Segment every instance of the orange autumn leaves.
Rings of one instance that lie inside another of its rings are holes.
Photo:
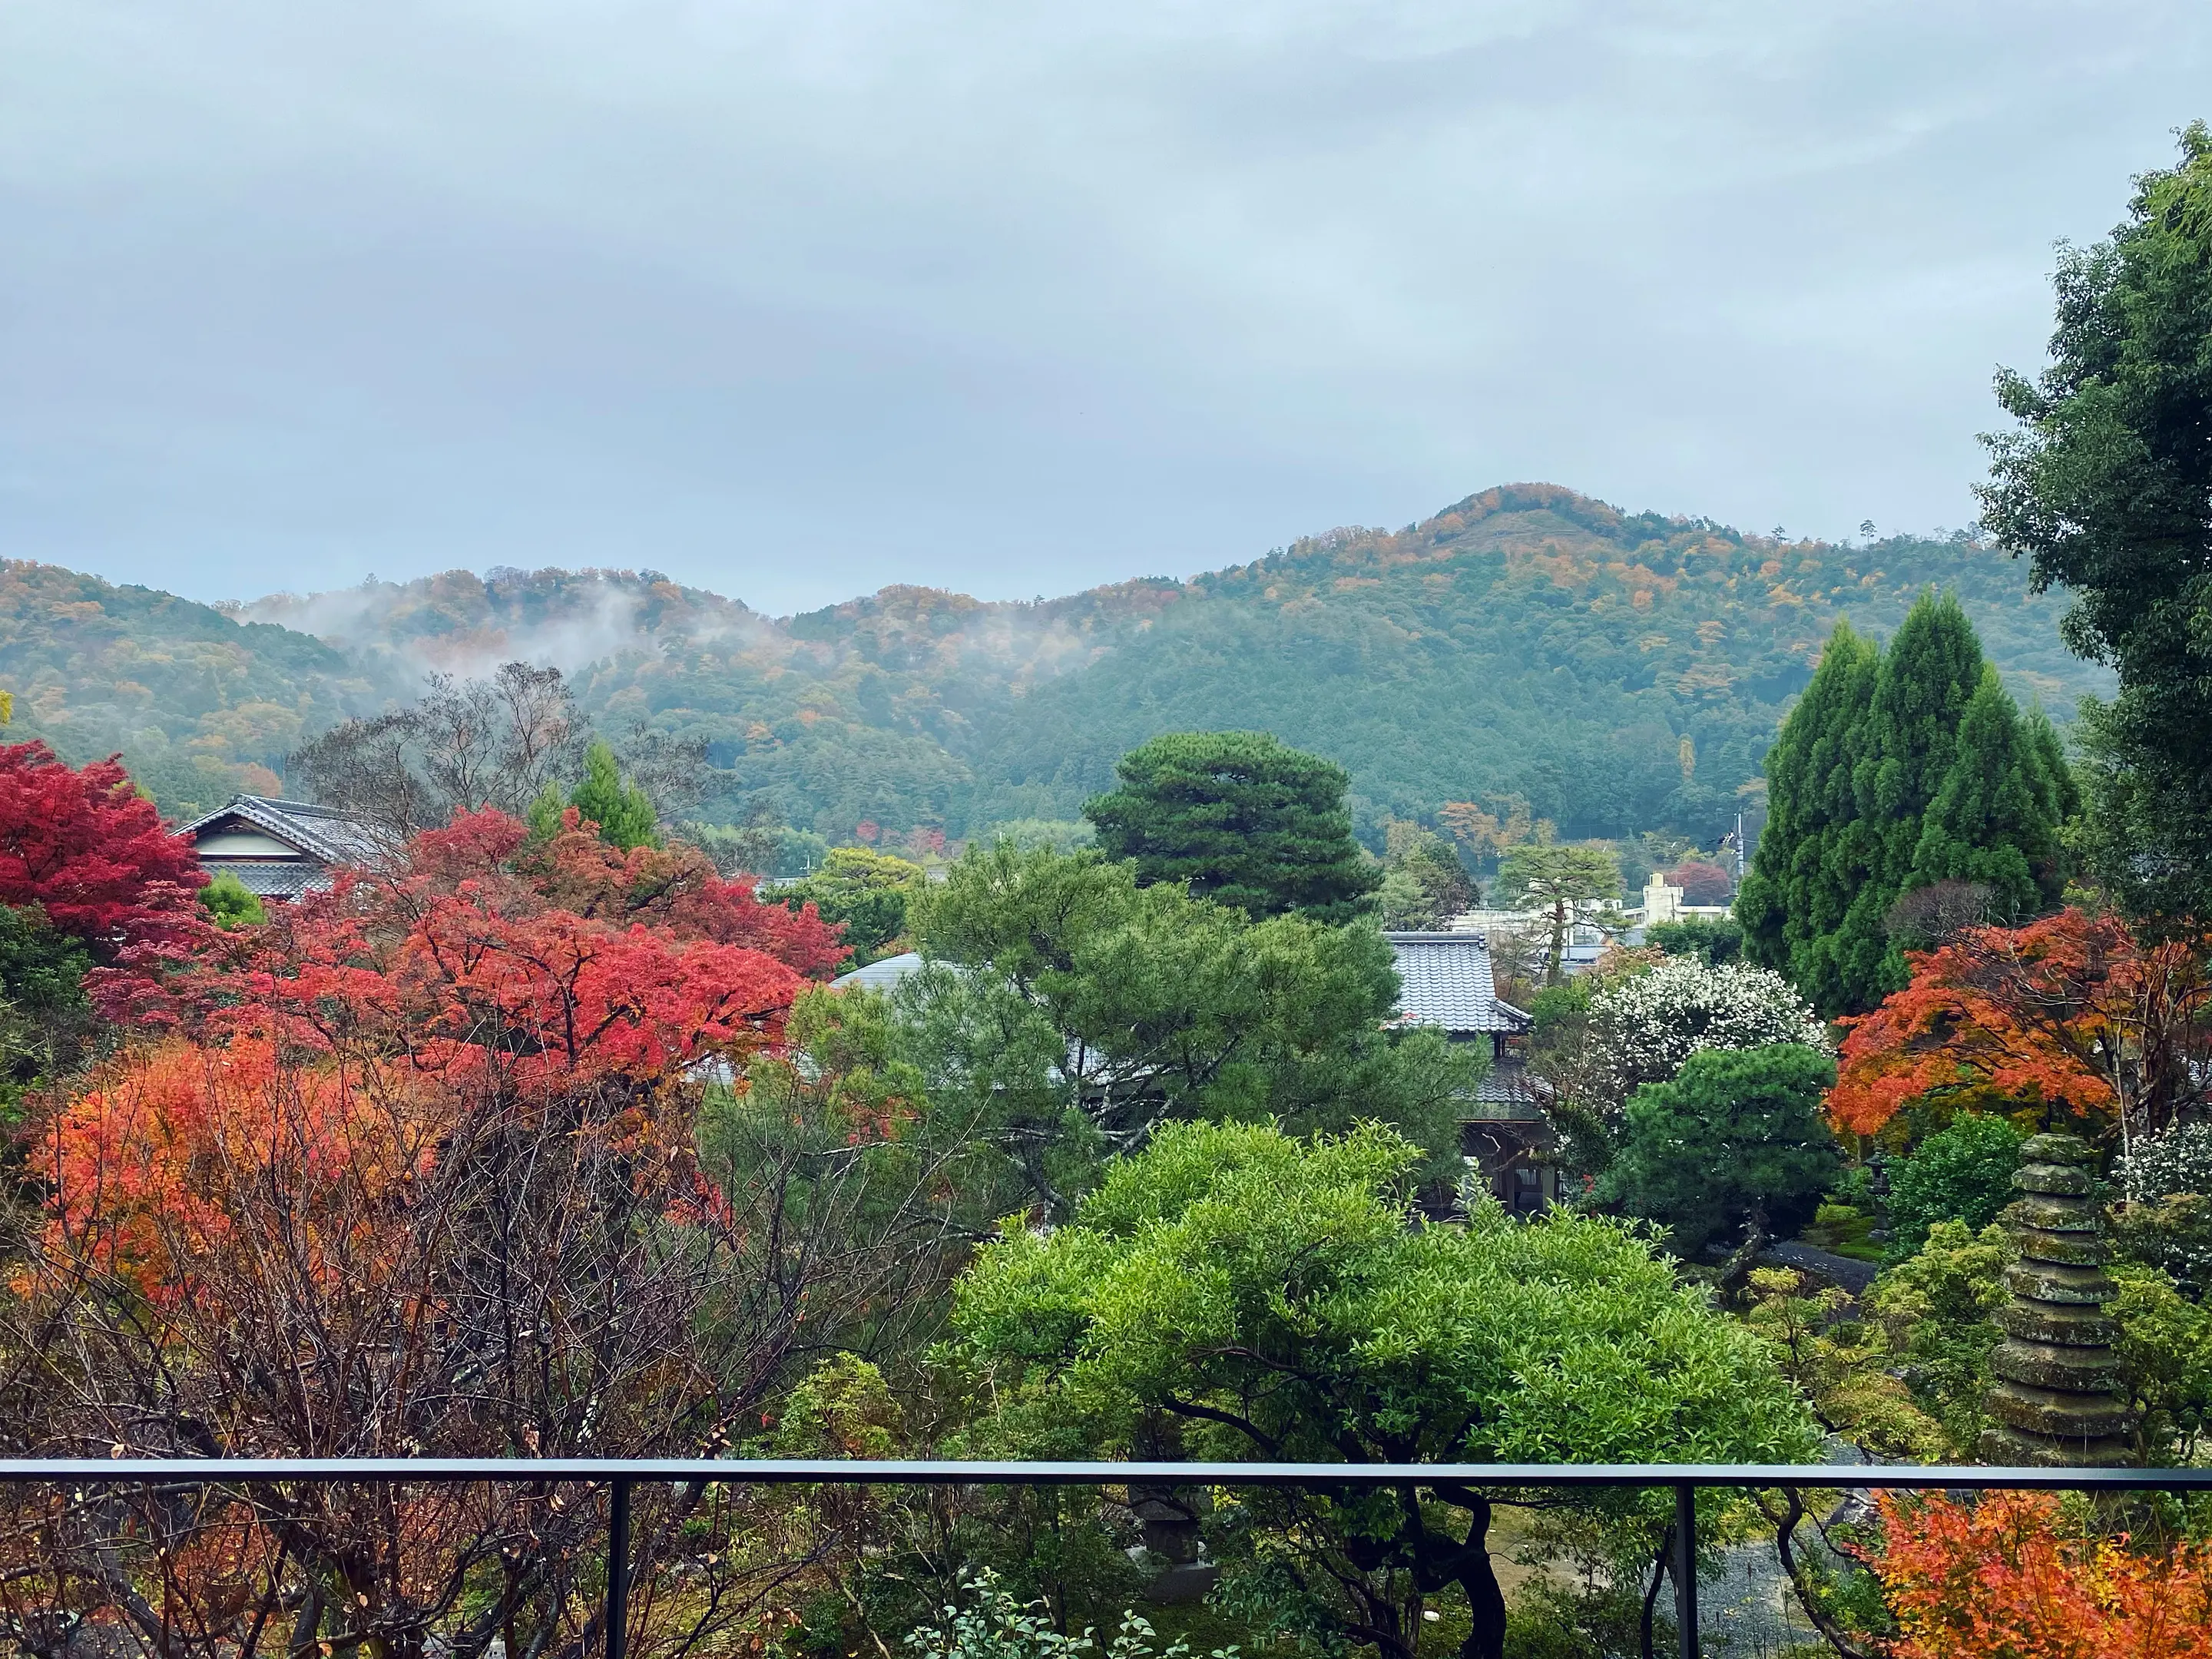
[[[1911,982],[1867,1016],[1849,1022],[1829,1111],[1840,1129],[1876,1134],[1911,1101],[1946,1093],[2046,1109],[2109,1124],[2124,1107],[2131,1124],[2160,1126],[2191,1085],[2210,984],[2202,957],[2182,944],[2145,945],[2116,916],[2068,908],[2021,927],[1971,927],[1938,949],[1911,956]]]
[[[338,1265],[376,1258],[376,1233],[402,1219],[409,1183],[424,1171],[453,1123],[453,1097],[392,1066],[281,1066],[270,1041],[245,1036],[211,1048],[174,1039],[122,1060],[57,1120],[45,1139],[40,1172],[52,1184],[47,1256],[118,1280],[155,1305],[197,1298],[203,1272],[223,1262],[235,1248],[263,1248],[272,1240],[240,1237],[240,1229],[271,1200],[283,1205],[295,1224],[289,1243],[301,1258],[291,1265],[307,1281],[323,1281]]]
[[[1898,1638],[1886,1650],[1893,1659],[2212,1659],[2212,1546],[2185,1543],[2149,1554],[2131,1552],[2120,1539],[2072,1537],[2062,1528],[2060,1503],[2047,1494],[1996,1492],[1972,1503],[1939,1497],[1919,1500],[1893,1497],[1881,1500],[1884,1545],[1870,1563],[1898,1626]]]
[[[123,1280],[152,1300],[191,1296],[196,1266],[254,1244],[236,1231],[258,1206],[280,1197],[306,1258],[290,1267],[313,1282],[331,1264],[369,1261],[374,1229],[404,1224],[410,1189],[463,1122],[518,1115],[635,1145],[654,1139],[666,1091],[711,1066],[731,1076],[780,1036],[783,1017],[801,989],[842,956],[836,930],[812,913],[760,903],[746,884],[723,882],[694,851],[610,848],[571,814],[550,843],[532,847],[523,825],[498,813],[466,814],[416,841],[393,870],[343,873],[332,890],[279,911],[268,927],[208,938],[191,962],[133,987],[134,1013],[169,1036],[125,1052],[47,1126],[33,1156],[51,1183],[49,1255]]]

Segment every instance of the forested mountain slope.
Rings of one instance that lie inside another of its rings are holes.
[[[43,738],[75,762],[124,751],[133,772],[172,815],[187,816],[219,804],[237,790],[273,790],[283,756],[302,738],[347,715],[380,708],[398,688],[317,638],[266,623],[244,623],[214,608],[141,586],[119,586],[58,566],[0,560],[0,687],[15,694],[15,720],[0,738]]]
[[[185,768],[275,766],[301,731],[406,691],[434,669],[473,672],[515,655],[562,665],[603,727],[642,721],[710,738],[728,813],[765,790],[795,823],[844,841],[865,822],[892,833],[933,825],[957,837],[1007,817],[1070,817],[1125,750],[1164,729],[1239,726],[1267,729],[1345,763],[1368,815],[1426,816],[1442,801],[1519,794],[1572,835],[1614,835],[1666,825],[1710,839],[1747,781],[1836,617],[1885,634],[1925,585],[1954,587],[2014,690],[2063,717],[2100,678],[2058,642],[2062,596],[2030,597],[2021,565],[1972,539],[1893,538],[1861,547],[1775,541],[1702,522],[1628,514],[1555,486],[1522,484],[1477,495],[1406,531],[1341,530],[1194,580],[1142,580],[1033,604],[996,604],[909,586],[781,621],[647,572],[464,572],[310,597],[274,596],[229,615],[39,566],[6,566],[0,681],[23,694],[24,725],[79,755],[106,744]],[[187,805],[163,773],[153,785],[175,811]]]

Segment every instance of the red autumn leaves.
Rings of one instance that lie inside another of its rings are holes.
[[[2180,1544],[2155,1555],[2128,1550],[2124,1540],[2087,1536],[2065,1524],[2061,1501],[2047,1494],[1996,1492],[1971,1503],[1944,1497],[1883,1499],[1884,1544],[1870,1561],[1899,1630],[1887,1650],[1895,1659],[2212,1659],[2212,1551],[2201,1544]]]
[[[128,940],[149,939],[191,915],[191,896],[205,881],[191,848],[172,835],[153,805],[137,794],[123,767],[112,757],[75,771],[60,762],[43,742],[0,745],[0,903],[13,907],[40,906],[58,931],[80,938],[105,955]]]
[[[515,1114],[638,1145],[677,1128],[662,1100],[669,1086],[714,1072],[731,1078],[780,1036],[783,1016],[809,979],[824,977],[842,954],[836,928],[815,914],[760,902],[747,883],[724,881],[693,848],[610,848],[571,811],[556,836],[533,846],[523,824],[495,811],[465,815],[416,839],[391,869],[341,872],[331,890],[275,910],[269,926],[227,933],[200,921],[179,922],[122,946],[123,968],[101,974],[101,1000],[142,1031],[167,1028],[167,1040],[127,1049],[52,1121],[33,1155],[53,1190],[50,1245],[158,1300],[187,1291],[192,1262],[225,1249],[241,1209],[230,1176],[264,1180],[280,1164],[311,1214],[328,1188],[331,1261],[356,1255],[380,1213],[464,1125]]]
[[[1938,949],[1911,956],[1911,982],[1868,1015],[1850,1022],[1829,1110],[1841,1129],[1877,1134],[1909,1102],[1941,1094],[2003,1110],[2036,1104],[2096,1124],[2115,1122],[2122,1109],[2137,1128],[2162,1127],[2185,1091],[2200,1056],[2203,1017],[2212,989],[2203,957],[2185,945],[2140,942],[2118,917],[2069,908],[2020,927],[1968,927]]]
[[[160,1003],[142,1003],[141,1018],[162,1018],[188,1030],[264,1036],[332,1054],[373,1054],[431,1075],[496,1074],[511,1089],[541,1089],[619,1078],[642,1088],[709,1058],[736,1065],[775,1037],[780,1018],[809,975],[823,975],[842,953],[834,928],[814,915],[760,903],[747,884],[726,882],[692,849],[612,848],[573,819],[536,848],[521,823],[496,812],[459,815],[449,828],[420,836],[396,869],[343,872],[332,890],[278,913],[269,927],[209,941],[206,952],[164,981]]]

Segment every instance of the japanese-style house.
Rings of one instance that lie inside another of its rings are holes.
[[[179,828],[177,833],[192,843],[203,867],[213,875],[228,872],[264,902],[291,902],[304,893],[329,888],[336,867],[370,864],[392,851],[391,839],[373,823],[333,807],[240,794],[221,808]]]
[[[1526,1067],[1524,1044],[1532,1021],[1526,1012],[1498,998],[1486,935],[1476,932],[1387,933],[1401,982],[1401,1001],[1394,1024],[1437,1028],[1449,1042],[1488,1043],[1491,1066],[1462,1119],[1462,1151],[1499,1201],[1516,1215],[1541,1212],[1557,1198],[1556,1135]]]

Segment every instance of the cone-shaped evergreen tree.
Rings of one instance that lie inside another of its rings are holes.
[[[1993,667],[1984,666],[1981,682],[1962,715],[1952,763],[1925,811],[1906,887],[1923,886],[1944,880],[1972,881],[1990,888],[1992,915],[2008,921],[2032,915],[2053,896],[2044,891],[2037,872],[2052,871],[2057,823],[2045,762],[2027,722],[2022,721]]]
[[[1853,775],[1860,813],[1885,825],[1884,840],[1899,871],[1909,868],[1919,818],[1950,769],[1966,706],[1980,686],[1985,665],[1978,638],[1954,596],[1922,594],[1882,655],[1869,714],[1867,737]]]
[[[1972,628],[1954,598],[1923,596],[1886,652],[1878,653],[1839,623],[1814,677],[1767,758],[1771,815],[1737,907],[1750,958],[1785,973],[1825,1014],[1862,1012],[1906,982],[1909,970],[1886,925],[1891,908],[1904,891],[1947,879],[1984,883],[1999,917],[2024,917],[2056,901],[2060,878],[2058,826],[2076,807],[2072,781],[2056,733],[2039,712],[2024,720],[1984,657]]]
[[[1826,646],[1819,666],[1768,755],[1769,815],[1735,909],[1745,931],[1744,955],[1791,978],[1817,1006],[1830,1011],[1848,1003],[1844,972],[1832,951],[1854,896],[1875,874],[1880,838],[1858,813],[1853,781],[1878,672],[1878,653],[1844,623],[1838,623]]]
[[[578,808],[580,817],[598,825],[600,838],[624,850],[641,845],[658,845],[658,815],[643,789],[624,782],[615,753],[604,740],[593,740],[586,754],[586,775],[564,802],[551,785],[532,805],[527,817],[533,833],[542,838],[556,832],[565,806]]]

